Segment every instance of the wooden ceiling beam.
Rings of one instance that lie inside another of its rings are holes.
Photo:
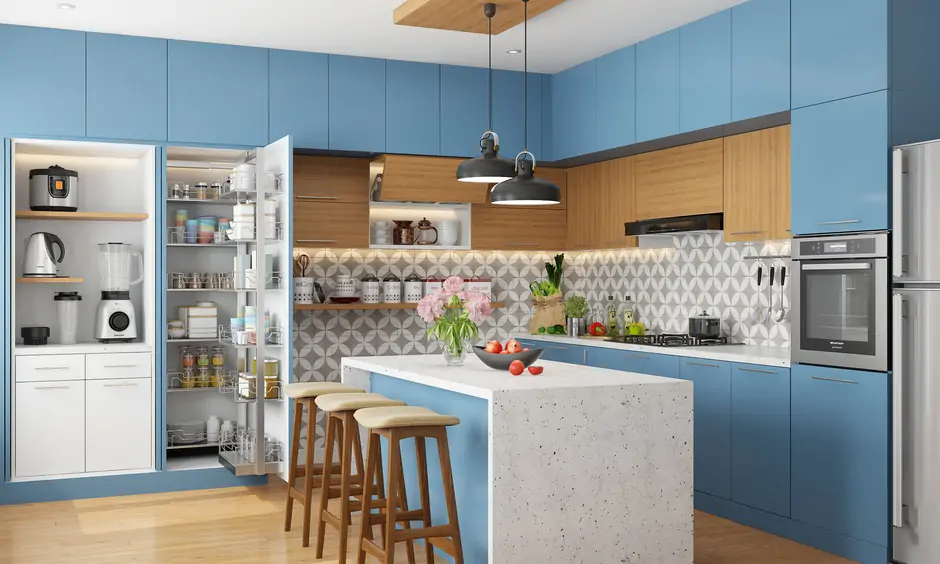
[[[487,34],[487,19],[483,12],[484,0],[406,0],[393,11],[393,20],[395,24],[400,25],[483,34]],[[493,18],[493,34],[497,35],[522,23],[523,19],[523,0],[492,0],[497,6],[496,14]],[[564,2],[566,0],[528,0],[528,16],[530,20]]]

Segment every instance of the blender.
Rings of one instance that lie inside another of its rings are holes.
[[[115,342],[131,342],[137,338],[137,332],[134,307],[130,299],[130,286],[138,284],[143,281],[144,265],[141,253],[132,251],[130,244],[115,242],[98,244],[98,261],[101,296],[96,315],[95,337],[98,341],[106,343]],[[139,276],[132,281],[130,277],[131,261],[133,257],[137,258]]]

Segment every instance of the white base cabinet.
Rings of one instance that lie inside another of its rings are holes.
[[[151,420],[152,393],[150,379],[135,379],[91,380],[85,381],[85,472],[96,472],[145,469],[152,467],[153,449],[153,436]]]
[[[85,456],[85,381],[67,381],[16,383],[15,448],[15,476],[20,477],[33,477],[81,473],[86,471]]]

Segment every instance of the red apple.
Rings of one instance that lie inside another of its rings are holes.
[[[510,354],[514,354],[522,352],[523,348],[519,342],[515,339],[511,339],[507,341],[504,348],[510,352]]]
[[[486,345],[484,350],[489,353],[498,354],[502,352],[502,346],[500,342],[495,340],[490,340]]]
[[[514,360],[509,366],[509,371],[513,376],[517,376],[522,375],[523,371],[525,370],[525,366],[521,360]]]
[[[533,375],[539,375],[543,372],[544,368],[545,367],[539,366],[532,365],[534,366],[529,366],[528,369],[529,373]]]

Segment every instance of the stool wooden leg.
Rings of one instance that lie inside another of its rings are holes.
[[[366,564],[366,553],[363,547],[364,539],[373,540],[373,534],[370,516],[372,507],[372,497],[376,491],[373,485],[373,479],[376,473],[376,453],[380,453],[379,436],[370,432],[366,459],[365,472],[365,479],[363,485],[362,507],[361,514],[362,518],[357,555],[357,564]]]
[[[321,560],[323,553],[325,537],[326,522],[323,513],[327,511],[330,494],[330,488],[325,486],[331,483],[334,438],[336,431],[336,419],[329,412],[326,416],[327,422],[325,442],[324,466],[322,471],[320,499],[317,514],[316,558]]]
[[[295,485],[297,477],[297,469],[300,443],[300,439],[303,417],[303,408],[299,401],[294,400],[294,415],[293,428],[291,440],[291,452],[288,479],[288,484],[285,520],[285,531],[290,531],[292,522],[293,498],[291,494],[291,490]]]
[[[431,527],[431,514],[429,494],[426,442],[424,437],[415,437],[418,486],[420,495],[420,500],[422,511],[422,519],[423,527],[427,528]],[[434,564],[435,562],[433,547],[428,539],[424,539],[426,564]]]
[[[350,418],[352,422],[350,428],[354,430],[352,434],[353,440],[353,450],[356,467],[357,484],[361,487],[366,475],[363,460],[363,452],[358,424],[355,420],[354,415]]]
[[[358,428],[353,416],[353,411],[347,411],[342,422],[343,430],[343,437],[341,451],[341,460],[340,510],[339,551],[338,564],[345,564],[348,538],[348,531],[351,516],[349,496],[350,497],[353,440],[353,435],[357,434]],[[329,482],[324,482],[323,491],[330,491]]]
[[[398,484],[400,500],[399,505],[400,511],[407,513],[409,509],[406,490],[405,479],[403,469],[402,460],[399,453],[397,466],[398,470]],[[415,564],[415,559],[414,544],[413,540],[408,540],[406,543],[407,558],[409,564]],[[402,529],[410,529],[411,525],[410,521],[402,521]]]
[[[386,498],[386,529],[384,546],[385,552],[385,564],[394,564],[395,554],[395,545],[397,513],[397,509],[400,502],[398,498],[400,458],[400,430],[393,428],[389,431],[388,440],[388,492]]]
[[[443,481],[445,499],[449,523],[453,530],[452,542],[456,553],[454,556],[455,564],[464,564],[454,489],[453,477],[449,452],[449,447],[447,437],[446,428],[442,428],[437,431],[438,448]]]
[[[312,493],[316,476],[314,469],[314,457],[317,408],[312,398],[307,398],[306,404],[308,415],[308,419],[305,460],[306,467],[305,471],[304,488],[304,508],[303,547],[308,547],[310,539],[311,516],[312,508]]]
[[[375,473],[376,487],[379,497],[385,496],[385,487],[383,469],[383,458],[381,448],[381,440],[380,435],[377,435],[378,446],[375,455],[376,464],[374,471]],[[385,545],[387,537],[386,521],[382,520],[380,524],[381,547]],[[380,509],[380,511],[384,511],[384,509]]]

